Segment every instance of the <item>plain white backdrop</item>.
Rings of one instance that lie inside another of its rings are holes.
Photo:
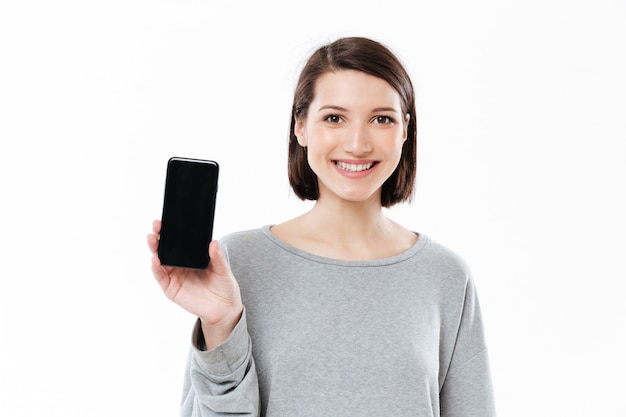
[[[300,65],[314,47],[343,35],[362,35],[377,39],[396,51],[412,74],[418,94],[419,177],[415,202],[389,210],[389,216],[455,250],[472,265],[485,317],[498,409],[501,416],[626,416],[624,388],[626,244],[626,2],[618,0],[570,1],[380,1],[240,2],[136,0],[3,2],[0,6],[0,263],[0,416],[172,416],[178,414],[183,369],[194,318],[166,300],[151,276],[145,239],[153,219],[160,217],[166,162],[171,155],[215,159],[222,165],[215,237],[292,218],[310,207],[291,194],[286,177],[286,146],[292,91]]]

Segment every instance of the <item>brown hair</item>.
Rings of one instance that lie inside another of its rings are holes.
[[[294,130],[296,121],[305,119],[310,105],[314,98],[315,83],[323,73],[345,70],[356,70],[385,80],[399,93],[403,113],[411,115],[407,130],[407,138],[404,143],[400,162],[395,170],[382,186],[381,205],[387,208],[399,202],[410,201],[413,195],[416,172],[416,118],[414,89],[410,78],[401,62],[387,47],[371,39],[360,37],[348,37],[339,39],[316,50],[309,58],[302,70],[295,90],[291,117],[288,154],[288,175],[290,184],[296,195],[303,200],[317,200],[319,196],[318,179],[307,162],[307,149],[299,145]]]

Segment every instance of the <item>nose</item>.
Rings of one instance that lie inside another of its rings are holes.
[[[345,151],[352,154],[357,155],[363,155],[368,153],[372,151],[372,146],[368,131],[366,127],[359,125],[354,125],[346,134],[343,146]]]

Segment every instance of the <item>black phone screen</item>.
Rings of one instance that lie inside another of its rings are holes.
[[[174,157],[169,159],[167,167],[161,229],[158,253],[162,265],[183,267],[197,269],[206,269],[209,264],[208,246],[212,238],[219,167],[215,161]]]

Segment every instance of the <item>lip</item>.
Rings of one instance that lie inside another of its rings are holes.
[[[376,170],[379,161],[374,160],[352,159],[336,159],[332,161],[333,165],[336,171],[343,176],[352,179],[359,179],[364,178],[372,174]],[[350,165],[363,165],[372,164],[371,168],[360,171],[350,171],[342,168],[337,165],[338,162],[343,164]]]

